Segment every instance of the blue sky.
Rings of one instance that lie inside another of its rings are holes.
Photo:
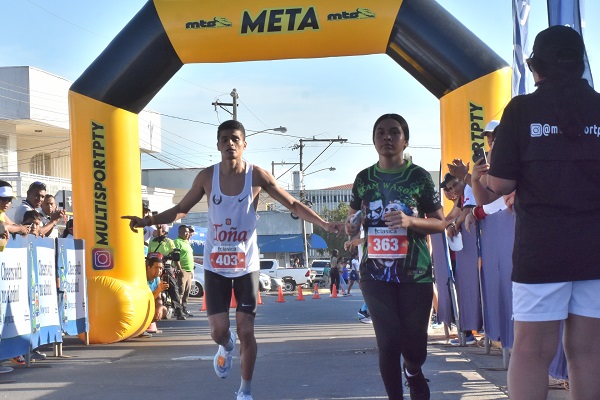
[[[378,160],[371,142],[372,124],[379,115],[389,112],[399,113],[407,119],[411,130],[410,151],[414,162],[429,170],[438,169],[440,160],[439,101],[386,55],[335,58],[185,65],[147,107],[162,114],[164,160],[186,167],[204,167],[218,161],[220,157],[216,149],[216,125],[231,117],[225,111],[213,109],[212,102],[231,102],[230,92],[235,87],[239,95],[238,119],[250,130],[258,131],[279,126],[287,126],[286,136],[263,133],[250,137],[245,155],[248,160],[270,170],[272,163],[298,163],[300,153],[292,148],[300,138],[345,138],[348,143],[331,145],[326,151],[323,143],[306,143],[303,160],[306,171],[305,183],[307,190],[352,183],[357,172]],[[19,0],[1,2],[3,21],[0,27],[0,66],[32,65],[74,82],[147,1],[141,0],[74,1],[70,0]],[[439,0],[438,2],[510,64],[512,64],[512,39],[511,0],[472,2],[461,0]],[[584,10],[588,23],[584,33],[593,76],[600,81],[600,25],[591,19],[600,17],[600,2],[588,1]],[[533,44],[534,35],[547,26],[545,1],[532,0],[529,45]],[[291,166],[275,166],[275,173],[281,185],[290,189],[292,175],[283,173]],[[169,166],[145,155],[141,164],[145,168],[165,168]],[[335,166],[336,171],[314,171]]]

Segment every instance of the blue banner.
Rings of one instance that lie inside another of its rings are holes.
[[[560,25],[568,26],[574,29],[583,36],[582,27],[582,22],[583,20],[580,9],[580,0],[548,0],[547,2],[549,26]],[[593,80],[589,66],[589,62],[586,51],[584,55],[585,69],[583,77],[593,88]]]
[[[27,239],[29,249],[28,266],[31,276],[29,286],[31,321],[31,345],[33,349],[45,344],[63,342],[58,310],[55,253],[55,240],[48,238],[39,238],[29,235]]]
[[[528,44],[528,26],[530,7],[530,0],[513,0],[512,8],[513,14],[513,40],[514,44],[513,55],[512,97],[528,93],[527,67],[524,61],[529,57]]]
[[[87,302],[87,293],[84,240],[78,239],[63,239],[59,238],[57,241],[57,267],[60,284],[59,289],[59,300],[60,318],[63,331],[70,335],[76,335],[89,331],[88,307]]]
[[[19,235],[14,239],[9,240],[7,245],[0,255],[0,297],[1,301],[0,318],[0,360],[14,357],[28,353],[30,349],[31,321],[30,315],[28,259],[27,240]]]

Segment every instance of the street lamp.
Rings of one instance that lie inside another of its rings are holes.
[[[261,133],[269,131],[274,131],[282,133],[286,133],[288,128],[281,126],[277,128],[270,128],[259,131],[254,132],[247,135],[245,136],[248,137]]]
[[[331,171],[335,171],[337,169],[334,167],[330,167],[328,168],[324,168],[311,172],[303,174],[303,176],[305,176],[316,173],[322,171],[327,170]]]

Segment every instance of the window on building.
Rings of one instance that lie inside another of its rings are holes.
[[[0,172],[8,172],[9,149],[9,138],[6,136],[0,136]]]
[[[30,165],[30,173],[34,174],[43,175],[52,175],[51,162],[52,162],[51,155],[47,153],[39,153],[31,158]]]

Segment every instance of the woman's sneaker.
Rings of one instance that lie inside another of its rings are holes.
[[[214,359],[213,366],[214,364],[214,369],[218,377],[222,378],[226,378],[231,370],[233,354],[235,349],[236,337],[235,332],[230,329],[230,340],[232,343],[232,350],[228,351],[222,346],[220,344]]]
[[[409,387],[411,400],[430,400],[430,390],[428,384],[429,380],[424,377],[422,371],[419,371],[419,373],[413,376],[407,376],[406,366],[403,366],[404,374],[406,379],[405,386]]]
[[[471,334],[472,335],[467,335],[465,338],[465,345],[472,345],[477,344],[477,339]],[[460,346],[460,338],[456,338],[458,339],[454,339],[450,340],[450,344],[453,346]]]

